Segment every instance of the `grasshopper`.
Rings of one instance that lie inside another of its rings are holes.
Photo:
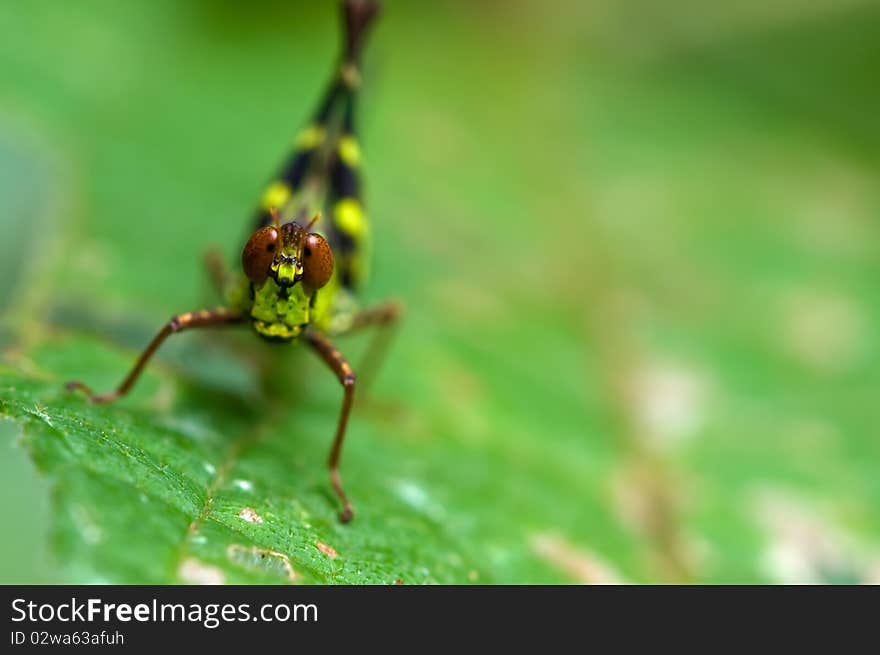
[[[361,83],[360,57],[367,32],[379,12],[379,4],[371,0],[345,0],[342,5],[343,40],[340,61],[310,123],[297,135],[294,148],[261,197],[253,222],[253,231],[242,250],[240,275],[227,272],[216,255],[208,259],[209,270],[227,302],[222,307],[174,315],[142,352],[126,377],[113,391],[97,394],[81,381],[68,382],[67,389],[83,391],[93,403],[109,403],[127,394],[153,355],[169,335],[185,330],[212,326],[249,324],[258,336],[271,341],[288,342],[304,341],[329,367],[343,387],[343,400],[328,460],[330,482],[343,507],[338,518],[344,523],[353,520],[353,507],[345,493],[339,471],[341,453],[356,386],[356,373],[330,339],[369,326],[388,326],[398,319],[402,307],[393,301],[361,310],[356,295],[366,276],[369,227],[361,199],[361,152],[355,132],[356,104]],[[316,227],[322,209],[329,219]]]

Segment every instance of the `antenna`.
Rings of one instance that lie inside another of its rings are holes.
[[[270,207],[269,212],[273,220],[276,229],[280,229],[281,224],[281,220],[280,215],[278,211],[275,207]]]
[[[305,228],[307,232],[308,231],[311,231],[312,226],[320,220],[321,216],[322,216],[320,211],[316,212],[312,219]]]

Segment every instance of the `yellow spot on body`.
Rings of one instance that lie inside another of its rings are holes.
[[[299,326],[290,326],[283,323],[275,322],[268,322],[257,320],[253,324],[256,331],[263,336],[271,338],[290,339],[299,336],[303,329]]]
[[[361,83],[361,78],[356,65],[348,63],[350,64],[345,64],[341,67],[340,74],[341,78],[348,88],[353,89],[359,88]]]
[[[340,158],[349,166],[356,169],[361,163],[361,153],[359,145],[356,139],[353,136],[347,135],[340,138],[338,148]]]
[[[347,198],[337,202],[334,207],[333,211],[335,224],[348,235],[355,239],[359,239],[364,236],[367,228],[365,215],[359,202],[352,198]]]
[[[292,190],[286,182],[282,181],[275,181],[266,189],[261,200],[261,207],[266,210],[273,208],[280,208],[287,204],[292,195]]]
[[[295,146],[300,149],[309,150],[319,146],[326,136],[326,131],[324,127],[319,125],[314,124],[305,128],[298,134],[295,142]]]

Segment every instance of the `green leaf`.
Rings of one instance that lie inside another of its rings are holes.
[[[335,57],[337,20],[330,4],[140,3],[63,3],[12,3],[1,6],[0,77],[0,417],[0,489],[9,539],[0,544],[0,582],[243,583],[472,583],[868,581],[877,569],[880,540],[876,393],[880,386],[877,193],[878,9],[858,3],[797,3],[767,12],[764,3],[747,3],[735,12],[687,3],[650,4],[520,3],[502,18],[489,4],[391,3],[367,53],[361,122],[375,258],[365,303],[398,296],[407,305],[405,320],[369,393],[359,392],[341,466],[357,519],[341,526],[325,465],[342,396],[337,380],[304,349],[262,343],[245,328],[172,336],[129,396],[106,407],[63,391],[64,382],[79,378],[100,391],[114,387],[170,314],[215,305],[200,264],[204,250],[219,245],[235,262],[253,201],[311,110]],[[358,337],[337,344],[358,369],[367,341]]]

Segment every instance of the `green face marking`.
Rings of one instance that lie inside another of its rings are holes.
[[[250,313],[254,329],[262,336],[272,339],[290,340],[298,337],[310,322],[310,297],[306,293],[303,285],[298,283],[290,287],[282,287],[273,278],[268,278],[260,285],[254,285],[254,298]]]
[[[264,265],[265,278],[253,283],[254,296],[249,312],[255,329],[260,335],[272,339],[290,340],[298,337],[310,322],[310,303],[312,295],[301,282],[303,275],[303,253],[307,230],[295,222],[290,222],[278,228],[274,249],[268,255]],[[256,248],[257,253],[265,251]]]

